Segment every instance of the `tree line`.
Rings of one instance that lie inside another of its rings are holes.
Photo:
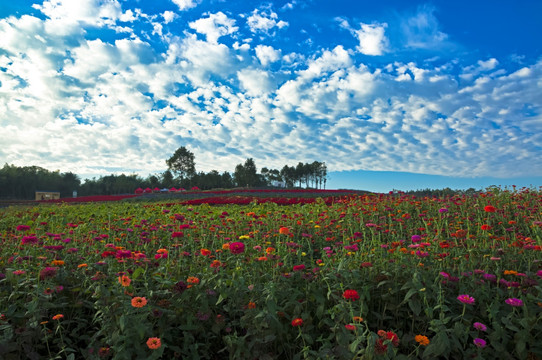
[[[311,163],[300,162],[295,166],[284,165],[281,169],[275,169],[264,167],[258,172],[254,159],[249,158],[243,163],[237,165],[233,172],[212,170],[208,172],[196,171],[195,155],[185,147],[180,147],[170,158],[166,160],[167,170],[162,173],[141,177],[135,174],[127,175],[123,174],[117,175],[113,174],[96,178],[81,180],[79,176],[71,172],[51,171],[38,166],[18,166],[6,164],[0,170],[0,199],[23,199],[28,200],[35,199],[35,191],[51,191],[60,192],[61,197],[72,197],[74,190],[78,196],[97,195],[112,195],[132,193],[138,188],[178,188],[191,189],[196,187],[202,190],[217,189],[221,188],[225,189],[239,187],[259,188],[280,187],[289,188],[300,187],[325,188],[327,181],[327,168],[324,162],[315,161]]]

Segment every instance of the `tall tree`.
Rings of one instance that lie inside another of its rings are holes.
[[[248,158],[244,164],[238,164],[235,169],[234,175],[234,179],[236,184],[241,187],[245,186],[250,187],[260,186],[263,185],[263,182],[259,175],[258,175],[256,166],[254,161],[252,158]]]
[[[194,154],[183,146],[180,146],[170,158],[165,161],[169,169],[179,177],[182,183],[185,179],[189,179],[196,174],[195,163],[195,158]]]

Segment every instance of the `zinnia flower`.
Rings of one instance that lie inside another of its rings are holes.
[[[496,208],[494,206],[488,205],[484,207],[484,211],[489,213],[493,213],[496,212]]]
[[[355,329],[355,325],[350,324],[346,324],[345,327],[347,330],[354,331]]]
[[[475,338],[473,341],[473,342],[478,348],[482,348],[486,347],[486,341],[480,338]]]
[[[57,268],[53,267],[46,267],[40,271],[40,275],[39,276],[41,280],[43,280],[49,278],[55,277],[57,273]]]
[[[468,295],[464,294],[465,295],[460,295],[456,298],[462,303],[471,305],[475,303],[475,298],[472,297]]]
[[[279,232],[280,234],[285,235],[289,234],[290,231],[289,230],[287,227],[280,227]]]
[[[300,264],[302,265],[297,265],[293,266],[293,271],[300,271],[305,269],[306,268],[304,264]]]
[[[515,298],[509,298],[504,301],[507,303],[507,304],[515,307],[519,307],[523,306],[523,301],[521,299]]]
[[[343,293],[343,298],[347,300],[358,300],[360,297],[357,291],[355,290],[345,290]]]
[[[240,242],[234,242],[230,243],[229,249],[232,254],[239,254],[244,252],[245,248],[245,247],[244,243]]]
[[[146,305],[147,303],[147,301],[145,297],[135,297],[131,299],[131,304],[133,307],[140,308]]]
[[[475,329],[486,332],[487,330],[487,326],[479,322],[475,322],[473,325]]]
[[[149,349],[153,349],[153,350],[157,349],[161,347],[161,342],[160,338],[154,337],[152,337],[148,339],[146,343]]]
[[[199,284],[200,281],[199,278],[192,276],[191,276],[187,278],[187,282],[190,284]]]
[[[55,320],[59,320],[63,318],[65,316],[62,314],[58,314],[52,317],[54,318],[51,319]]]
[[[416,335],[415,337],[415,341],[421,345],[423,346],[427,346],[430,342],[430,341],[427,336],[420,335]]]
[[[303,325],[303,319],[299,318],[296,318],[292,320],[291,325],[294,327],[298,327],[302,325]]]
[[[119,283],[124,287],[126,287],[130,286],[131,280],[128,276],[123,275],[118,278]]]

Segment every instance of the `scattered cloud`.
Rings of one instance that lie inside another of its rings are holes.
[[[145,31],[116,32],[116,28],[130,21],[148,26],[157,20],[138,11],[122,9],[118,1],[82,1],[77,9],[69,1],[51,0],[35,6],[45,15],[44,19],[28,15],[0,19],[0,147],[1,161],[19,165],[33,164],[83,174],[109,174],[114,169],[143,174],[164,171],[164,159],[182,144],[194,151],[199,170],[230,170],[250,156],[260,165],[274,168],[300,161],[326,161],[330,170],[403,171],[430,174],[474,176],[542,176],[542,106],[540,99],[542,60],[507,67],[495,57],[466,62],[448,58],[421,62],[385,56],[391,51],[385,23],[362,24],[354,30],[344,18],[338,22],[359,40],[359,44],[342,43],[305,53],[284,50],[278,43],[243,37],[241,32],[246,22],[252,34],[286,27],[270,9],[256,10],[249,17],[233,19],[219,11],[188,22],[184,32],[157,36]],[[422,8],[406,22],[409,47],[422,47],[445,40],[431,8]],[[106,26],[113,37],[88,37],[88,30]],[[158,14],[168,25],[181,15],[168,11]],[[191,1],[174,1],[180,8],[198,4]],[[363,55],[380,56],[377,63],[366,62]],[[236,40],[233,44],[218,42],[228,34]],[[64,31],[54,32],[50,29],[63,26]],[[60,19],[72,19],[61,25]]]
[[[279,60],[281,56],[281,51],[275,49],[271,46],[264,45],[258,44],[255,48],[256,55],[262,66],[266,66],[270,64]]]
[[[401,32],[404,37],[405,45],[406,47],[411,48],[423,49],[440,48],[445,45],[448,38],[448,35],[440,30],[440,25],[438,20],[435,15],[436,8],[430,5],[419,6],[414,15],[404,17],[401,22]]]
[[[181,11],[185,11],[195,7],[201,3],[201,0],[172,0],[173,3],[178,6],[179,10]]]
[[[263,10],[255,9],[252,13],[247,19],[247,23],[250,29],[253,33],[261,32],[268,33],[275,28],[281,29],[286,27],[290,24],[282,20],[278,20],[278,15],[274,12],[270,10]]]
[[[235,20],[228,18],[223,12],[219,12],[214,14],[209,14],[209,17],[199,19],[193,22],[189,22],[189,27],[195,30],[199,33],[206,35],[207,41],[211,43],[217,43],[218,39],[223,36],[234,33],[239,29],[235,25]]]
[[[360,30],[355,31],[357,37],[359,41],[359,45],[357,48],[358,51],[365,55],[382,55],[387,49],[388,45],[388,41],[385,35],[385,29],[387,26],[387,24],[363,24],[362,22]]]

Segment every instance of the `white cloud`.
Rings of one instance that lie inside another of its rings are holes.
[[[371,55],[375,56],[380,55],[387,51],[389,42],[385,34],[385,29],[388,25],[384,23],[382,24],[363,24],[362,22],[360,30],[355,30],[355,34],[359,40],[359,44],[356,49],[360,52],[365,55]]]
[[[254,33],[259,32],[263,32],[268,33],[272,29],[276,27],[281,29],[289,25],[286,21],[278,20],[278,16],[275,12],[271,11],[261,11],[256,8],[248,18],[247,23],[251,31]]]
[[[201,3],[201,0],[172,0],[173,3],[178,6],[178,7],[180,11],[184,11],[195,7]]]
[[[435,15],[435,8],[428,5],[418,7],[416,14],[403,18],[401,22],[401,32],[404,37],[405,45],[410,48],[431,49],[441,48],[450,45],[446,43],[448,35],[440,31],[440,25]]]
[[[243,89],[245,89],[248,95],[253,96],[258,96],[263,95],[270,92],[273,88],[273,83],[268,72],[260,70],[250,69],[243,69],[245,70],[238,71],[237,75]]]
[[[219,12],[215,14],[209,14],[209,18],[202,18],[190,23],[189,22],[189,27],[195,30],[199,33],[206,35],[207,41],[211,43],[217,43],[218,39],[223,36],[234,33],[239,29],[235,25],[235,20],[228,18],[223,12]]]
[[[162,13],[162,17],[164,18],[165,25],[166,24],[173,22],[177,17],[177,15],[175,12],[171,11],[164,11],[166,12]]]
[[[281,55],[281,51],[275,49],[271,46],[263,45],[260,44],[255,47],[256,56],[262,65],[265,66],[269,65],[271,63],[275,62],[279,60]]]

